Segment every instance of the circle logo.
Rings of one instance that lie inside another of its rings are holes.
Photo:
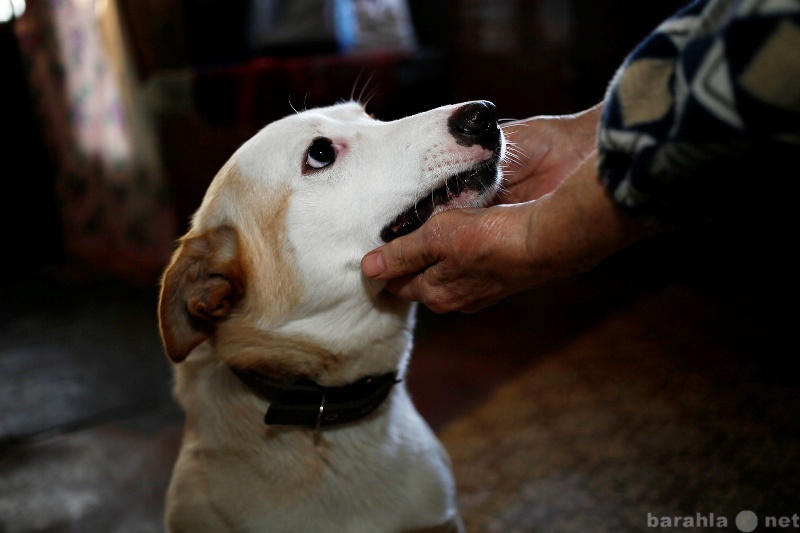
[[[736,517],[735,522],[737,528],[741,531],[745,533],[749,533],[755,530],[758,524],[758,519],[757,515],[753,512],[748,510],[744,510],[739,513]]]

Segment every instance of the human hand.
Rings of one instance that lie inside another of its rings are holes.
[[[420,228],[408,235],[394,240],[362,258],[362,269],[367,276],[379,280],[387,280],[386,290],[400,298],[421,302],[435,312],[440,313],[456,310],[473,312],[495,303],[504,297],[527,288],[531,282],[532,273],[527,263],[526,245],[530,204],[516,204],[474,209],[453,209],[436,214]]]
[[[415,231],[372,251],[362,259],[362,270],[368,278],[386,282],[386,290],[397,297],[421,302],[435,312],[441,313],[455,310],[474,312],[493,304],[505,297],[592,268],[605,258],[630,244],[654,234],[655,230],[631,218],[617,207],[608,195],[598,176],[596,152],[592,152],[555,190],[534,201],[479,209],[454,209],[437,214]]]
[[[496,203],[518,203],[536,199],[554,190],[565,178],[576,170],[579,165],[595,148],[597,127],[602,109],[602,103],[575,115],[548,116],[539,116],[504,124],[502,128],[508,142],[508,162],[505,168],[504,185],[496,199]]]

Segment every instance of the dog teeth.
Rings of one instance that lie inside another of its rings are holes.
[[[389,242],[395,238],[408,234],[420,227],[435,213],[439,212],[454,204],[456,199],[469,191],[473,191],[479,194],[488,186],[483,184],[482,169],[486,166],[475,166],[477,167],[448,178],[444,184],[421,199],[411,208],[399,216],[388,226],[382,230],[381,237],[385,242]]]

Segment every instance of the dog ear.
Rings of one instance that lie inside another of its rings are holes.
[[[226,318],[244,293],[244,270],[242,264],[240,245],[237,231],[229,226],[223,226],[196,235],[189,233],[183,238],[163,276],[158,311],[160,331],[165,350],[170,359],[177,363],[183,361],[195,347],[214,333],[216,323]]]

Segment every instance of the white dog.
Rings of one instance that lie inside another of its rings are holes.
[[[453,481],[445,451],[413,405],[402,381],[412,345],[414,307],[382,291],[383,283],[367,280],[359,270],[362,255],[382,243],[414,230],[435,213],[451,207],[483,206],[498,187],[504,142],[492,103],[474,102],[440,108],[392,122],[375,121],[355,102],[298,113],[270,124],[239,148],[216,176],[163,277],[158,316],[166,352],[175,364],[175,394],[187,414],[183,441],[166,498],[166,523],[172,532],[330,532],[461,531]]]

